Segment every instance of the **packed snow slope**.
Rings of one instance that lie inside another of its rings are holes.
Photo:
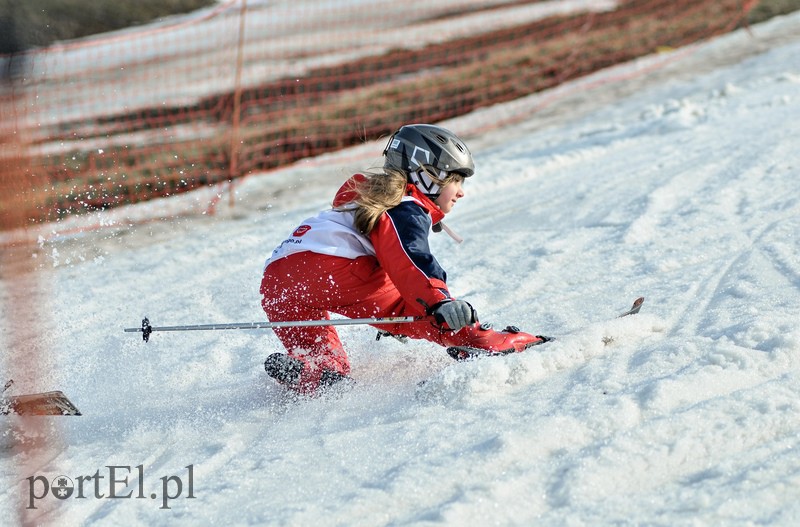
[[[478,170],[447,222],[467,240],[459,246],[442,234],[431,241],[454,294],[473,303],[484,320],[556,337],[556,341],[517,355],[456,364],[435,344],[376,339],[371,327],[348,327],[340,331],[352,361],[353,390],[312,399],[293,399],[267,377],[261,366],[266,355],[283,349],[270,331],[154,333],[148,345],[122,328],[137,326],[145,314],[156,325],[263,321],[257,290],[264,258],[302,219],[325,207],[349,171],[378,164],[383,142],[366,144],[350,157],[330,156],[248,181],[238,189],[238,206],[213,218],[181,218],[70,238],[43,239],[35,254],[41,282],[31,294],[50,315],[40,328],[42,344],[52,352],[36,389],[63,389],[83,412],[83,417],[48,419],[50,438],[63,447],[37,470],[47,477],[105,474],[100,498],[87,489],[85,499],[43,497],[25,518],[62,525],[716,525],[796,525],[800,520],[800,267],[800,18],[794,15],[707,43],[669,65],[676,74],[598,105],[536,123],[536,118],[470,138]],[[24,431],[2,437],[0,515],[11,518],[29,504],[28,474],[17,474],[21,459],[9,447]],[[699,74],[683,64],[724,52],[733,42],[752,51]],[[458,132],[508,114],[506,105],[444,124]],[[131,467],[129,484],[117,483],[116,495],[134,494],[130,499],[108,499],[109,465]],[[182,476],[183,494],[161,509],[162,476]],[[636,81],[613,79],[640,66],[632,64],[591,77],[623,88]],[[772,31],[789,26],[797,37],[769,47],[760,46]],[[639,294],[648,298],[640,315],[616,319]],[[609,97],[610,88],[595,88],[583,97]],[[193,498],[187,498],[188,465],[192,467]],[[142,465],[144,499],[135,475]]]

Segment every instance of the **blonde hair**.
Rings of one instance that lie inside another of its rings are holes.
[[[369,172],[364,174],[365,178],[359,181],[353,180],[353,190],[358,194],[354,201],[356,205],[355,218],[355,226],[363,234],[369,234],[377,224],[382,214],[388,210],[398,205],[406,194],[408,178],[405,172],[387,168],[382,172]],[[443,179],[434,174],[432,169],[422,166],[428,176],[441,187],[443,187],[459,178],[464,178],[460,174],[450,173]]]

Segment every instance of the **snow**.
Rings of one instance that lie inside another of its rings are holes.
[[[143,223],[117,216],[99,231],[42,236],[32,255],[39,281],[24,284],[33,312],[14,313],[13,322],[26,327],[39,317],[37,347],[50,350],[39,379],[18,379],[17,391],[63,389],[85,415],[73,418],[41,418],[43,436],[55,445],[49,455],[29,459],[11,449],[15,440],[33,440],[20,419],[10,417],[0,445],[0,515],[68,525],[796,525],[800,519],[797,491],[800,481],[800,294],[800,189],[796,176],[800,160],[800,15],[790,15],[669,56],[657,56],[609,70],[550,92],[446,122],[447,126],[467,136],[479,169],[447,223],[467,239],[459,246],[443,235],[432,238],[433,249],[448,272],[451,291],[475,304],[482,319],[558,338],[524,354],[454,364],[439,347],[425,342],[375,341],[375,331],[366,327],[340,328],[357,385],[351,390],[311,399],[291,398],[263,373],[263,359],[282,347],[269,331],[154,333],[149,343],[121,330],[148,316],[155,325],[260,321],[258,286],[264,258],[301,219],[324,207],[349,172],[379,163],[382,141],[247,180],[236,189],[234,208],[221,199],[216,215],[193,215]],[[28,511],[29,477],[106,475],[99,492],[108,496],[108,466],[130,467],[129,484],[117,483],[116,494],[134,493],[130,499],[96,498],[90,482],[84,499],[43,497]],[[640,315],[615,319],[639,294],[647,299]],[[162,509],[162,483],[175,496],[175,478],[182,478],[184,492]],[[16,286],[4,274],[0,293],[7,302]],[[144,498],[136,498],[138,465],[143,469]],[[120,209],[136,216],[159,205]],[[11,327],[4,323],[0,339],[7,350]],[[187,498],[190,465],[194,498]]]

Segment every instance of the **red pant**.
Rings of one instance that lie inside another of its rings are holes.
[[[425,314],[423,306],[414,301],[404,299],[373,256],[364,256],[354,260],[302,251],[273,262],[266,268],[261,286],[262,305],[270,321],[307,320],[329,319],[329,311],[350,318],[405,316],[420,316]],[[318,386],[323,369],[348,375],[351,366],[334,326],[276,328],[275,332],[291,356],[305,363],[300,379],[300,391],[313,391]],[[543,338],[509,328],[498,332],[477,322],[456,332],[438,328],[431,319],[418,322],[374,325],[380,330],[417,339],[425,339],[444,346],[466,346],[501,353],[521,351],[531,345],[543,342]]]
[[[293,254],[273,262],[266,268],[261,285],[262,305],[270,321],[329,319],[329,311],[352,318],[424,315],[424,308],[419,304],[411,304],[404,299],[374,257],[368,256],[352,259],[307,252]],[[318,369],[323,368],[347,375],[351,366],[333,325],[312,327],[279,328],[274,331],[291,356],[298,358]],[[378,329],[394,334],[429,340],[441,344],[443,332],[428,321],[410,323],[375,325]]]

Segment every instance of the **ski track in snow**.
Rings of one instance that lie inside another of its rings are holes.
[[[243,184],[237,199],[263,201],[209,218],[188,217],[80,237],[42,241],[35,254],[42,279],[30,289],[40,306],[37,346],[54,351],[41,378],[17,389],[63,389],[85,414],[80,418],[48,419],[50,438],[64,446],[38,468],[39,474],[79,476],[112,465],[144,466],[147,492],[192,463],[196,499],[175,499],[167,511],[152,499],[43,499],[28,518],[68,525],[612,525],[795,525],[800,519],[796,488],[800,488],[800,294],[800,190],[797,179],[800,126],[800,42],[792,40],[718,68],[649,85],[614,101],[532,130],[530,122],[493,131],[475,140],[478,172],[448,223],[467,238],[459,247],[443,236],[431,240],[455,294],[473,302],[482,318],[558,338],[524,354],[455,364],[432,343],[374,340],[375,331],[359,326],[339,330],[352,359],[354,388],[311,400],[291,397],[265,377],[262,360],[281,346],[270,332],[154,333],[149,344],[121,331],[147,315],[155,325],[263,320],[257,291],[263,259],[301,219],[324,207],[348,171],[305,164]],[[10,444],[25,433],[8,429],[0,442],[0,475],[8,483],[0,493],[0,513],[10,517],[26,503],[26,483]],[[794,15],[752,28],[756,39],[786,25],[800,26],[800,16]],[[703,45],[697,53],[713,53],[744,37],[740,32]],[[615,319],[639,294],[647,299],[640,315]],[[486,110],[447,123],[456,130],[486,116]],[[7,301],[11,284],[1,281],[0,294]]]

